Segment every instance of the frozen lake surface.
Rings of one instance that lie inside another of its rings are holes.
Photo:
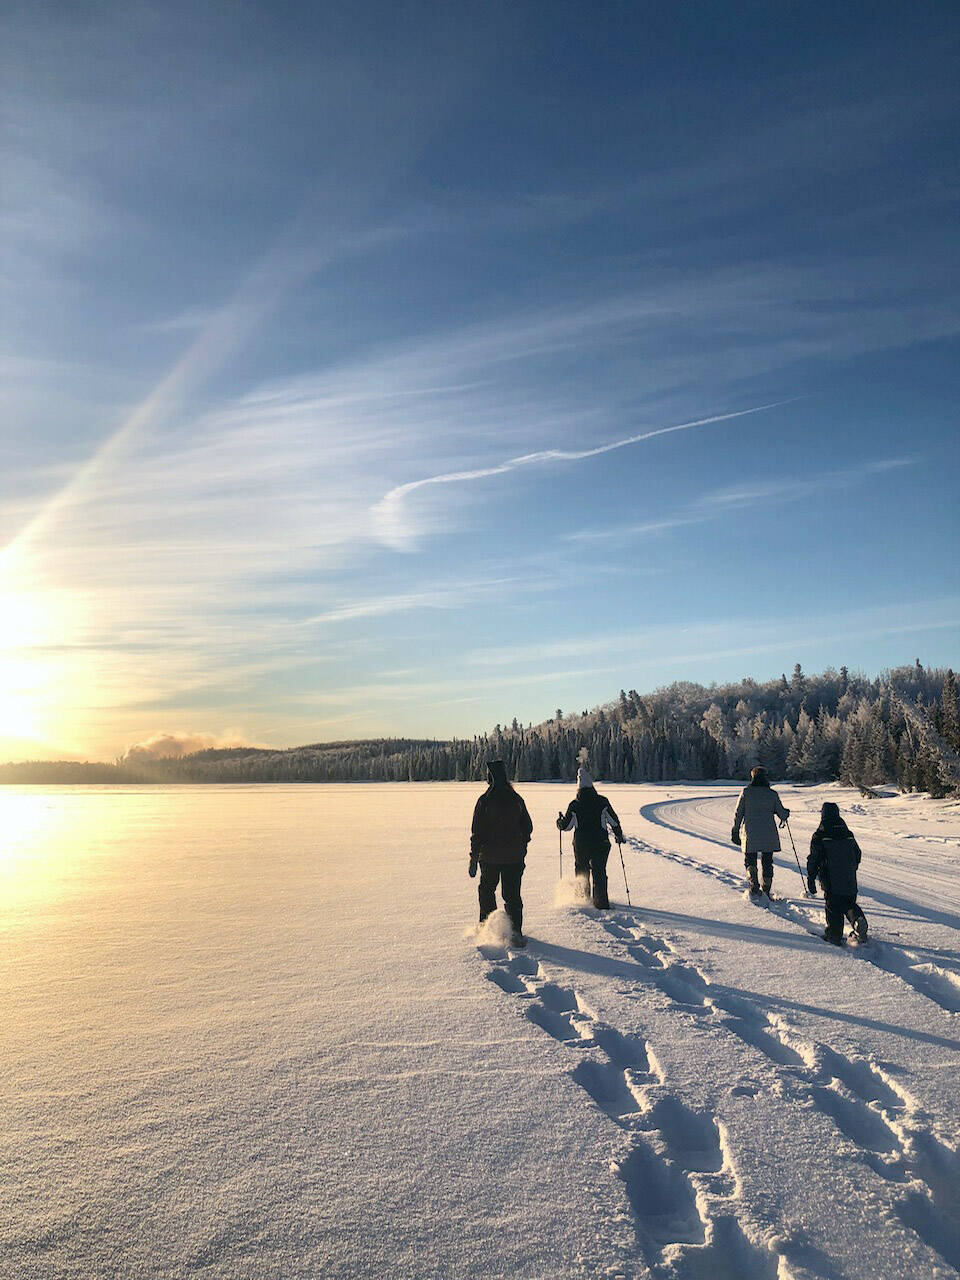
[[[0,1273],[6,1278],[215,1277],[219,1280],[384,1277],[672,1277],[705,1280],[956,1276],[960,1261],[960,807],[910,796],[867,801],[841,787],[781,788],[802,860],[823,798],[837,799],[864,851],[860,897],[877,941],[839,953],[819,940],[823,903],[805,901],[788,842],[774,884],[787,900],[769,910],[743,900],[741,857],[728,841],[736,784],[603,786],[623,820],[633,909],[624,907],[619,859],[611,858],[612,913],[559,904],[557,812],[573,788],[521,784],[535,827],[524,884],[528,950],[504,950],[463,936],[476,914],[476,883],[466,877],[469,824],[478,784],[1,790]]]

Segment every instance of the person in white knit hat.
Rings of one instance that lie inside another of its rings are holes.
[[[584,898],[592,897],[593,905],[600,909],[610,909],[606,865],[611,846],[608,831],[612,832],[618,844],[623,842],[622,828],[616,813],[608,799],[597,792],[590,774],[585,767],[580,767],[577,777],[578,794],[564,813],[558,814],[557,825],[561,831],[573,831],[575,870]]]

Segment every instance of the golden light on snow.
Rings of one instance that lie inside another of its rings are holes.
[[[4,833],[0,845],[0,924],[8,924],[21,912],[30,910],[60,893],[65,863],[69,858],[76,834],[76,823],[71,823],[69,811],[51,800],[49,794],[36,790],[22,790],[18,788],[0,788],[0,829]]]

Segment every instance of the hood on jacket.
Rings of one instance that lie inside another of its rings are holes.
[[[507,787],[509,783],[506,772],[505,766],[502,760],[492,760],[487,762],[487,778],[488,784],[492,787]]]
[[[770,786],[765,769],[759,765],[751,768],[751,785],[758,786]]]
[[[848,826],[840,813],[838,805],[834,802],[827,802],[822,803],[820,829],[834,831],[845,834],[850,834]]]
[[[583,767],[579,767],[577,775],[577,784],[578,790],[585,789],[593,789],[594,783],[588,771]]]

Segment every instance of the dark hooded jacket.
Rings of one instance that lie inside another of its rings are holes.
[[[622,843],[623,835],[617,815],[608,799],[597,792],[594,787],[581,787],[558,824],[564,830],[574,830],[573,844],[575,853],[589,856],[610,851],[608,829],[612,830],[617,841]]]
[[[488,764],[488,788],[478,799],[474,811],[471,834],[471,857],[480,861],[499,865],[523,863],[533,828],[524,800],[514,789],[507,778],[502,761],[493,761]]]
[[[838,805],[827,801],[822,807],[820,825],[812,836],[809,856],[807,860],[808,886],[812,887],[815,881],[819,881],[826,896],[856,897],[858,888],[856,872],[861,860],[861,851],[846,823],[840,815]]]

